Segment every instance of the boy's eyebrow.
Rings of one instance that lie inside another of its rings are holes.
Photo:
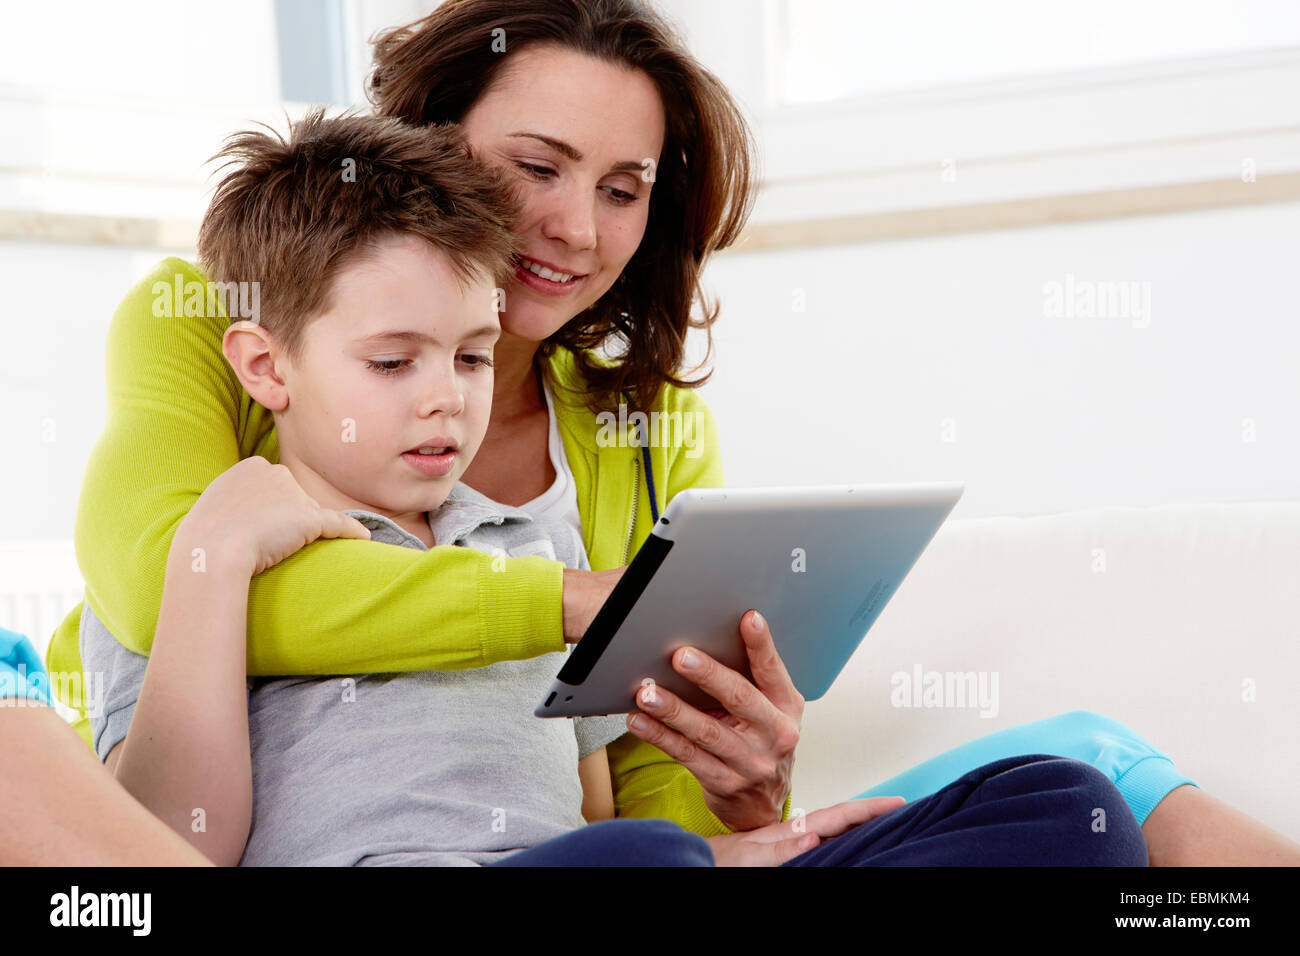
[[[357,339],[354,344],[366,346],[388,342],[437,345],[441,344],[438,339],[426,333],[414,330],[390,330],[377,333]],[[468,339],[500,332],[499,326],[493,325],[484,325],[469,332],[463,338]]]
[[[583,154],[571,145],[563,141],[539,133],[523,132],[508,134],[512,137],[524,137],[536,139],[550,146],[573,162],[582,162]],[[646,168],[643,162],[631,160],[625,160],[613,164],[610,171],[630,171],[640,173]]]

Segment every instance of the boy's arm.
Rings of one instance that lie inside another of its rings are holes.
[[[610,766],[607,754],[607,748],[602,747],[580,759],[578,767],[583,796],[581,813],[584,819],[589,823],[615,818]]]
[[[126,738],[112,749],[105,763],[117,780],[151,812],[218,865],[236,865],[242,855],[251,825],[252,788],[245,664],[246,601],[251,570],[244,556],[219,549],[204,551],[200,559],[192,556],[192,538],[183,532],[176,536],[170,553],[157,633]]]
[[[125,647],[146,656],[152,647],[172,537],[204,489],[220,474],[252,454],[279,461],[271,414],[246,395],[221,351],[224,317],[156,315],[157,303],[173,301],[160,291],[169,284],[207,281],[202,271],[175,257],[163,262],[124,298],[109,327],[106,352],[108,411],[105,429],[89,457],[79,496],[75,533],[77,558],[86,584],[86,603]],[[537,557],[507,558],[493,569],[493,556],[467,548],[437,547],[425,552],[353,540],[322,540],[254,578],[249,587],[249,675],[313,675],[471,668],[563,650],[562,565]],[[46,660],[52,673],[78,673],[78,606],[53,636]],[[81,710],[81,699],[64,699]]]
[[[609,763],[607,745],[627,734],[625,720],[621,715],[578,717],[572,719],[579,755],[578,771],[583,794],[582,815],[588,823],[614,818],[615,814],[611,769]]]

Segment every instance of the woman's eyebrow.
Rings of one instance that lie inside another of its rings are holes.
[[[582,162],[583,154],[571,145],[561,140],[541,134],[529,132],[517,132],[508,135],[512,137],[526,137],[536,139],[550,146],[573,162]],[[645,167],[644,161],[624,160],[613,164],[609,171],[630,171],[640,173]]]

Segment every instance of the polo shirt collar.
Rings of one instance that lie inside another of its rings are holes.
[[[463,539],[485,524],[501,525],[507,522],[530,522],[535,519],[529,512],[496,502],[458,481],[452,488],[442,506],[428,515],[428,522],[436,542],[450,544]],[[408,532],[388,517],[362,509],[344,509],[343,513],[355,518],[372,532],[371,540],[428,550],[423,541]]]

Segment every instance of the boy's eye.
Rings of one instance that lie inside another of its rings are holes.
[[[384,375],[393,375],[398,374],[409,360],[378,360],[380,361],[366,360],[367,369],[368,368]]]
[[[411,361],[406,359],[395,359],[393,360],[366,360],[367,368],[385,376],[400,374]],[[471,369],[494,366],[493,360],[486,356],[470,353],[466,353],[460,357]]]

